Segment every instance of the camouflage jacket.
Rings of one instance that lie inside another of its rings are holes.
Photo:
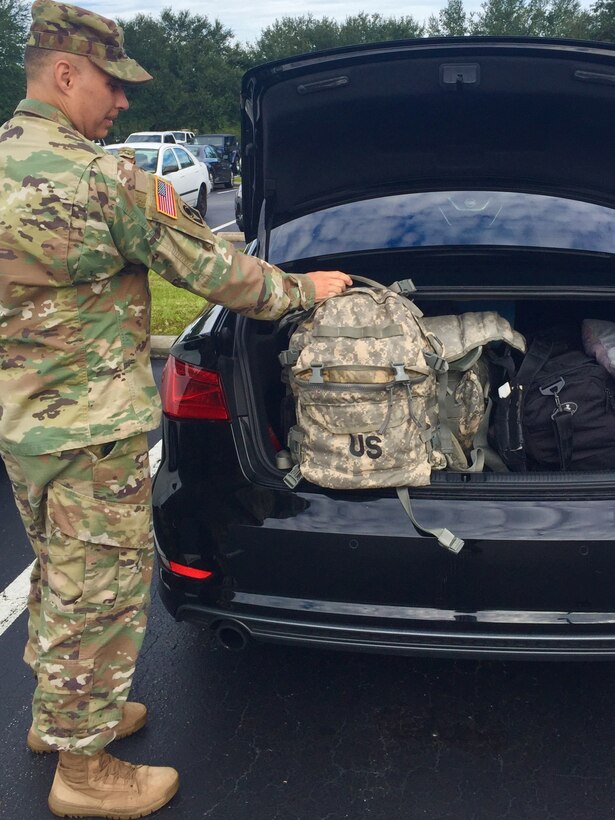
[[[231,245],[214,236],[196,211],[185,205],[171,189],[172,203],[161,206],[156,194],[158,179],[106,153],[77,132],[61,111],[39,101],[27,100],[20,103],[13,118],[0,129],[0,449],[18,454],[34,455],[106,442],[156,428],[160,419],[160,404],[149,361],[150,302],[147,275],[149,267],[171,282],[246,315],[264,319],[275,318],[296,307],[312,306],[315,288],[307,277],[287,274],[262,261],[234,251]]]

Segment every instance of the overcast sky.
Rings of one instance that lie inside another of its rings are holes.
[[[189,0],[174,2],[167,0],[72,0],[76,4],[95,11],[107,17],[128,19],[139,13],[158,15],[162,8],[170,6],[176,11],[187,9],[194,13],[203,15],[211,21],[218,19],[233,32],[238,41],[252,43],[258,38],[262,30],[276,20],[285,16],[299,16],[311,13],[317,18],[325,16],[341,21],[347,17],[363,11],[371,14],[376,11],[384,17],[410,16],[423,23],[432,13],[436,13],[446,5],[446,0],[418,0],[409,6],[398,0],[381,0],[377,3],[357,0],[296,0],[292,3],[287,0],[260,0],[250,3],[245,0],[224,0],[215,4],[206,0]],[[481,0],[466,0],[464,5],[466,12],[480,9]]]

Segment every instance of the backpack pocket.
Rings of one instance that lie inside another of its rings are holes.
[[[305,391],[297,402],[298,425],[290,432],[289,441],[305,478],[319,485],[331,488],[348,489],[427,485],[430,479],[431,466],[426,442],[430,437],[426,398],[430,389],[422,382],[416,389],[398,385],[385,390],[370,391],[350,386],[341,390],[324,389]]]

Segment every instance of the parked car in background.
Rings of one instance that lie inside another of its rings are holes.
[[[147,142],[156,143],[169,143],[174,144],[178,142],[175,136],[175,133],[171,131],[145,131],[143,132],[133,132],[126,138],[125,143],[131,143],[138,142],[143,143]]]
[[[193,132],[184,130],[179,131],[174,131],[172,132],[177,142],[183,144],[191,144],[194,142],[195,136]]]
[[[238,227],[240,231],[244,231],[243,203],[242,202],[242,186],[241,182],[237,189],[235,197],[235,220]]]
[[[233,176],[230,162],[222,157],[221,152],[211,145],[194,144],[186,147],[200,161],[206,164],[209,169],[212,179],[213,185],[223,185],[227,188],[233,188]]]
[[[202,164],[183,147],[179,145],[154,144],[147,142],[131,142],[118,145],[108,146],[104,150],[114,155],[119,155],[121,148],[129,148],[134,150],[136,164],[145,171],[155,174],[169,180],[181,198],[188,204],[196,208],[202,216],[206,217],[208,202],[208,196],[212,189],[211,179],[207,167]]]
[[[286,444],[294,407],[278,356],[287,350],[292,324],[252,320],[213,304],[174,343],[163,375],[163,458],[155,479],[153,499],[161,599],[174,618],[209,626],[223,646],[240,650],[250,639],[313,647],[474,658],[615,659],[615,469],[536,469],[432,472],[430,486],[409,489],[416,518],[424,526],[448,528],[466,542],[459,555],[446,551],[412,525],[393,489],[331,490],[303,480],[293,491],[283,482],[291,464]],[[582,317],[613,321],[615,313],[615,44],[519,37],[485,37],[384,42],[297,56],[249,69],[242,82],[243,173],[241,204],[249,252],[296,274],[327,267],[387,283],[412,277],[415,303],[427,316],[491,309],[509,318],[526,339],[557,322],[579,331]],[[328,361],[308,366],[317,390]],[[349,452],[358,458],[380,456],[356,447],[350,436]],[[596,413],[613,414],[615,402],[607,395]],[[343,421],[330,411],[332,431],[343,432]],[[507,382],[499,381],[491,395],[505,397]],[[410,419],[412,399],[400,413]]]
[[[199,134],[195,136],[194,143],[203,145],[208,144],[213,146],[221,151],[223,158],[229,159],[233,152],[239,150],[239,145],[236,135],[225,133],[212,133],[210,134]]]

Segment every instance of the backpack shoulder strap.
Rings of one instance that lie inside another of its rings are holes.
[[[445,528],[429,528],[421,526],[417,521],[412,510],[408,488],[406,487],[400,487],[396,489],[398,497],[406,513],[412,522],[418,532],[435,537],[439,544],[456,555],[464,545],[464,541],[460,538],[456,536],[449,530]]]
[[[525,385],[530,384],[539,371],[542,369],[550,357],[553,350],[553,342],[537,336],[532,342],[524,357],[523,361],[517,373],[516,381]]]

